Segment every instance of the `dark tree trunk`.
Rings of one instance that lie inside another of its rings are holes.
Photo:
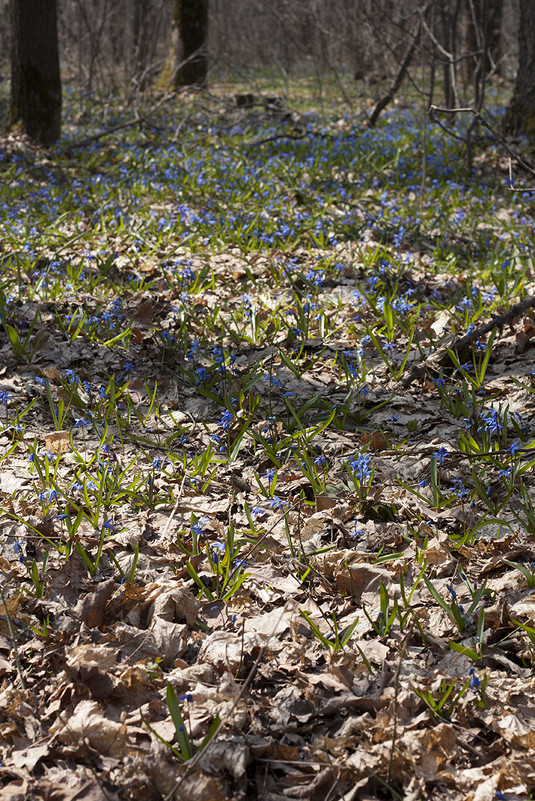
[[[443,63],[444,98],[444,102],[447,107],[452,107],[456,105],[456,98],[455,89],[452,78],[452,66],[451,59],[454,59],[455,31],[453,20],[453,15],[448,3],[443,0],[438,0],[438,8],[439,8],[442,38],[441,44],[445,52],[441,52],[439,56]]]
[[[175,0],[174,4],[173,23],[174,38],[176,49],[177,68],[174,82],[176,87],[193,85],[205,86],[207,73],[207,54],[206,49],[208,29],[208,12],[209,0]]]
[[[503,121],[503,129],[506,134],[515,135],[524,134],[535,140],[535,0],[521,0],[518,41],[519,45],[519,63],[514,92]]]
[[[500,62],[501,56],[500,35],[503,13],[503,0],[467,0],[468,25],[466,46],[470,53],[478,54],[473,57],[472,61],[467,63],[468,69],[473,66],[475,71],[485,76],[492,70],[498,75],[500,71]]]
[[[134,78],[137,84],[137,88],[141,91],[145,89],[147,80],[148,54],[148,29],[149,5],[148,0],[134,0],[133,9],[133,39],[134,61]]]
[[[61,132],[61,106],[62,102],[57,30],[56,0],[10,0],[10,8],[12,33],[11,68],[11,89],[8,119],[8,129],[18,128],[33,139],[45,145],[58,140]]]
[[[490,12],[488,16],[488,28],[486,33],[487,47],[487,70],[494,69],[495,74],[501,75],[501,65],[502,55],[500,34],[502,25],[503,15],[503,0],[493,0],[490,3]]]

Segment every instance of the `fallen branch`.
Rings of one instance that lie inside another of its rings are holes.
[[[5,613],[5,618],[7,623],[13,649],[16,667],[22,691],[25,692],[26,688],[22,671],[13,625],[4,594],[4,588],[0,588],[0,595]],[[4,573],[4,577],[8,574]]]
[[[159,108],[171,99],[175,98],[175,93],[168,93],[155,104],[145,113],[137,116],[123,123],[118,124],[110,128],[79,141],[68,144],[67,149],[72,149],[85,146],[93,142],[97,141],[118,131],[138,124],[146,120]]]
[[[308,130],[298,134],[283,133],[276,134],[266,138],[243,143],[247,147],[252,147],[261,145],[280,140],[292,140],[296,141],[311,137],[328,138],[331,134],[319,131]]]
[[[288,140],[301,140],[312,134],[309,132],[300,134],[279,134],[268,137],[267,138],[246,143],[244,144],[248,147],[254,147],[276,141],[283,139]]]
[[[535,295],[530,295],[524,300],[516,304],[501,315],[493,317],[489,322],[476,328],[470,333],[456,339],[446,348],[441,349],[413,368],[407,377],[401,380],[400,384],[404,388],[409,387],[414,381],[423,377],[430,367],[438,370],[446,365],[449,358],[449,351],[454,350],[458,353],[472,344],[476,340],[497,328],[501,333],[505,325],[512,322],[515,318],[524,313],[527,309],[535,307]]]

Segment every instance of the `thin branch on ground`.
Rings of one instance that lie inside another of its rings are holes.
[[[394,717],[391,746],[388,765],[387,782],[390,784],[392,776],[392,769],[396,743],[397,737],[398,715],[398,701],[400,685],[400,677],[402,665],[405,657],[408,643],[413,631],[412,623],[402,642],[394,682],[394,689],[393,712]]]
[[[416,380],[424,377],[429,368],[439,369],[449,358],[449,351],[453,350],[459,352],[468,347],[477,339],[496,329],[501,332],[506,324],[512,323],[514,319],[524,313],[527,309],[535,307],[535,295],[531,295],[522,301],[516,304],[501,315],[493,317],[489,322],[476,328],[470,333],[456,339],[446,348],[441,349],[433,354],[417,366],[413,367],[409,375],[400,382],[401,386],[406,389]]]
[[[242,699],[251,685],[266,651],[266,644],[260,650],[255,661],[230,709],[226,715],[220,719],[219,725],[212,738],[205,748],[197,751],[191,759],[186,764],[186,769],[184,773],[176,783],[170,792],[164,797],[164,801],[170,801],[183,783],[191,774],[201,760],[216,742],[217,737],[223,726],[232,716],[238,704]],[[287,603],[283,609],[283,613],[287,607]]]
[[[4,592],[4,588],[0,588],[0,595],[5,612],[6,620],[8,627],[14,655],[18,675],[22,691],[26,690],[25,684],[22,672],[22,670],[13,625],[6,601]]]
[[[116,132],[141,123],[145,121],[168,101],[176,97],[176,93],[169,93],[165,95],[146,112],[122,123],[116,125],[97,134],[95,134],[77,142],[68,143],[68,150],[85,146],[99,140]]]

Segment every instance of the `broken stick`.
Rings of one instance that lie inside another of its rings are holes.
[[[430,367],[437,369],[444,366],[444,362],[449,356],[448,351],[453,350],[460,352],[482,336],[497,328],[501,333],[505,325],[512,322],[515,318],[524,313],[527,309],[535,307],[535,295],[530,295],[522,301],[514,305],[501,315],[495,316],[487,323],[476,328],[470,333],[458,338],[447,348],[443,348],[430,356],[418,365],[414,366],[408,376],[401,380],[401,386],[406,389],[416,380],[422,378]]]

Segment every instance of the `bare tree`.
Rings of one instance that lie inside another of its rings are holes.
[[[427,0],[57,0],[63,82],[78,86],[80,108],[89,114],[98,97],[104,102],[110,91],[126,92],[130,102],[137,102],[138,93],[155,85],[158,90],[174,85],[205,84],[208,63],[215,76],[219,70],[248,70],[241,75],[249,82],[257,80],[249,68],[268,67],[270,76],[282,78],[288,89],[294,75],[310,74],[320,96],[324,86],[336,85],[349,108],[363,98],[376,104],[399,75],[411,45],[416,16]],[[449,102],[478,106],[484,95],[483,81],[502,63],[504,76],[511,76],[516,70],[517,28],[520,0],[433,0],[406,72],[407,83],[434,101],[433,95],[445,89]],[[7,0],[0,0],[0,73],[5,64],[9,38]],[[361,80],[355,85],[350,78],[353,73]]]
[[[62,98],[58,48],[56,0],[11,0],[10,9],[12,31],[11,42],[11,90],[8,117],[8,129],[20,128],[27,135],[43,144],[49,144],[60,138]]]
[[[514,91],[503,122],[503,129],[505,133],[515,135],[523,133],[535,139],[535,0],[521,0],[520,5],[520,18],[518,39],[519,53],[519,62]]]

